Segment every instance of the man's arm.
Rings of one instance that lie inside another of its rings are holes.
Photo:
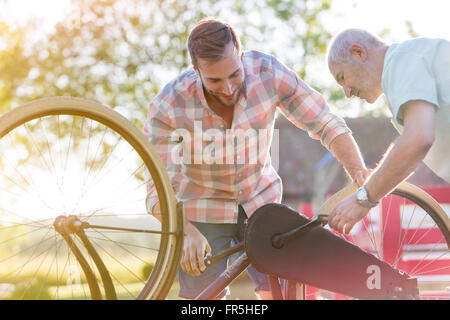
[[[332,141],[329,148],[335,157],[342,165],[348,174],[358,185],[362,185],[370,173],[367,169],[365,165],[358,146],[352,135],[350,133],[346,133],[338,136]]]
[[[433,104],[420,100],[414,100],[407,103],[403,106],[404,110],[404,128],[403,132],[399,138],[397,138],[393,146],[387,153],[384,159],[374,172],[368,179],[366,183],[366,188],[368,192],[368,197],[371,202],[376,202],[392,190],[413,172],[424,158],[434,141],[434,124],[435,108]],[[330,214],[328,222],[330,227],[341,233],[349,233],[355,224],[367,215],[370,209],[359,204],[356,198],[355,193],[338,203]]]
[[[379,200],[387,194],[403,181],[410,176],[419,165],[424,158],[434,142],[435,134],[434,126],[435,106],[428,102],[421,100],[414,100],[406,103],[403,107],[404,112],[403,116],[404,122],[404,129],[400,137],[397,138],[393,145],[368,181],[366,185],[370,201],[375,202]]]

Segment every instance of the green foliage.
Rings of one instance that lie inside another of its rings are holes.
[[[420,36],[419,34],[414,28],[412,21],[408,21],[410,20],[406,21],[405,22],[406,26],[408,30],[408,34],[413,38],[419,37]]]
[[[185,45],[190,27],[205,15],[199,10],[190,12],[188,7],[196,7],[196,1],[154,1],[134,0],[130,1],[90,0],[81,0],[74,2],[74,10],[68,18],[57,24],[54,32],[48,38],[37,43],[33,49],[36,53],[28,57],[34,68],[34,77],[27,80],[27,85],[33,88],[33,93],[19,97],[23,102],[47,96],[67,95],[94,99],[116,108],[135,124],[142,126],[146,116],[147,104],[160,88],[168,73],[174,73],[186,68],[189,64]],[[207,1],[210,6],[212,1]]]
[[[8,109],[15,96],[15,93],[18,87],[27,76],[30,69],[30,64],[24,52],[24,43],[23,30],[19,29],[13,30],[4,22],[0,21],[0,103],[0,114]]]
[[[318,1],[314,0],[294,1],[296,0],[268,0],[267,3],[273,9],[275,13],[288,28],[291,32],[289,34],[291,43],[302,50],[301,56],[294,57],[298,62],[296,71],[302,79],[314,79],[314,76],[307,76],[307,65],[316,59],[322,58],[326,52],[327,41],[331,38],[331,34],[325,30],[320,18],[322,14],[331,9],[331,2],[327,0]],[[295,64],[294,60],[291,64]]]
[[[0,22],[1,39],[0,44],[0,114],[14,105],[49,96],[67,95],[94,99],[115,108],[141,129],[145,120],[148,104],[165,83],[190,65],[186,42],[190,31],[199,20],[207,16],[215,16],[236,26],[245,50],[256,49],[272,54],[291,68],[304,80],[318,90],[339,109],[348,106],[340,89],[335,85],[323,84],[323,78],[328,71],[324,62],[326,47],[331,35],[324,27],[323,21],[332,9],[332,0],[248,0],[244,1],[208,0],[73,0],[71,13],[57,24],[53,32],[37,42],[25,42],[35,32],[33,28],[12,30],[8,25]],[[415,33],[409,23],[411,35]]]
[[[164,83],[179,72],[189,67],[190,63],[186,46],[188,34],[197,21],[206,16],[215,16],[231,23],[236,26],[246,49],[256,48],[270,53],[281,55],[280,59],[292,68],[308,81],[315,77],[306,73],[307,64],[324,54],[326,43],[330,36],[324,29],[320,19],[321,14],[330,9],[330,1],[322,0],[295,1],[291,0],[244,1],[182,0],[116,0],[73,0],[73,9],[69,16],[56,25],[54,32],[31,47],[28,54],[23,53],[20,41],[8,47],[7,53],[21,58],[6,71],[9,78],[1,80],[9,86],[1,92],[8,91],[11,96],[0,100],[1,111],[9,107],[9,103],[17,104],[46,96],[68,95],[94,99],[115,108],[141,128],[146,117],[146,110],[149,102]],[[295,48],[295,57],[288,57],[282,53],[288,50],[281,45],[277,47],[267,45],[277,38],[281,29],[289,30],[285,37],[291,48]]]

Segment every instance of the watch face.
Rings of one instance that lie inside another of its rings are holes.
[[[365,190],[361,188],[357,191],[357,192],[356,196],[357,200],[361,201],[365,199],[365,192],[364,192]]]

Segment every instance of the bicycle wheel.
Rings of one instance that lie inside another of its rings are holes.
[[[450,222],[448,216],[438,203],[428,194],[414,185],[405,182],[400,185],[389,195],[382,199],[380,205],[372,209],[366,217],[354,227],[349,235],[340,235],[348,241],[353,243],[403,272],[418,280],[419,294],[421,299],[450,299]],[[345,188],[326,201],[316,214],[329,214],[334,206],[340,201],[357,190],[355,184]],[[352,299],[337,293],[328,292],[317,288],[306,286],[306,299]]]
[[[144,135],[132,123],[115,111],[94,101],[69,97],[54,97],[34,101],[11,110],[0,117],[0,298],[23,299],[86,299],[99,298],[92,288],[96,286],[108,297],[107,290],[115,290],[113,297],[128,299],[164,299],[170,289],[179,263],[182,241],[182,221],[177,210],[172,188],[161,161]],[[147,183],[154,184],[163,214],[160,222],[147,213],[145,203]],[[62,232],[72,226],[67,223],[69,217],[82,227],[100,261],[105,265],[110,282],[108,286],[98,262],[81,237],[69,232],[64,236]]]

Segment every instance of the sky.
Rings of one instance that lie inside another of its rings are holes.
[[[352,27],[356,27],[363,28],[375,33],[379,33],[385,28],[390,28],[392,35],[391,41],[400,41],[409,38],[405,21],[410,20],[414,29],[420,36],[435,37],[442,37],[450,40],[450,21],[449,17],[450,7],[450,1],[445,0],[359,0],[332,0],[335,16],[331,22],[324,21],[329,31],[336,32],[341,29]]]
[[[0,0],[0,19],[10,23],[18,23],[22,25],[30,19],[35,18],[42,19],[42,24],[39,26],[46,31],[50,31],[57,21],[61,21],[70,8],[70,0],[38,0],[40,1],[32,0]]]

